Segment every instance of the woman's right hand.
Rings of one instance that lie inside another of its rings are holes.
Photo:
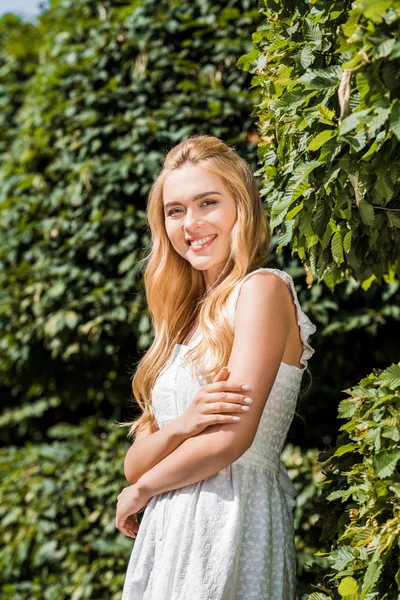
[[[181,431],[186,437],[191,437],[201,432],[209,426],[216,424],[235,423],[240,421],[240,417],[246,414],[250,408],[250,403],[245,402],[246,392],[242,389],[242,385],[225,381],[229,375],[229,371],[227,367],[223,367],[214,378],[212,383],[202,386],[191,404],[182,415],[178,418]]]

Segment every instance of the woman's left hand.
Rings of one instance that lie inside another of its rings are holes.
[[[139,523],[134,513],[142,512],[145,508],[149,500],[145,495],[136,484],[127,487],[118,495],[116,517],[116,527],[120,532],[129,537],[136,537],[139,527]]]

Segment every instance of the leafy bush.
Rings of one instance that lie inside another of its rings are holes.
[[[284,448],[281,458],[296,489],[297,493],[294,517],[297,566],[297,594],[298,600],[305,600],[308,596],[312,585],[318,584],[320,572],[325,572],[328,565],[327,559],[315,553],[329,550],[329,544],[322,545],[320,540],[321,529],[318,524],[320,515],[319,507],[322,490],[320,484],[323,480],[322,466],[318,461],[319,450],[315,448],[311,449],[304,449],[289,443]]]
[[[12,143],[15,136],[16,117],[25,99],[25,84],[36,71],[38,62],[38,51],[40,43],[40,37],[37,28],[30,23],[22,21],[11,12],[0,18],[0,67],[1,71],[0,86],[1,109],[0,114],[0,156],[7,151],[8,144]]]
[[[123,461],[129,446],[125,434],[111,422],[90,417],[77,426],[61,422],[48,430],[52,443],[32,445],[28,442],[24,448],[11,447],[0,449],[0,597],[16,600],[84,600],[103,599],[118,600],[121,596],[127,565],[134,540],[121,534],[115,527],[115,516],[117,496],[123,488],[129,485],[123,474]],[[308,502],[315,492],[320,473],[315,451],[301,452],[299,448],[288,445],[282,456],[298,491],[298,506],[296,510],[296,542],[300,555],[300,564],[304,565],[315,550],[315,517]],[[138,513],[139,523],[144,513]]]
[[[253,35],[254,49],[239,60],[240,67],[255,73],[251,84],[260,90],[261,98],[253,113],[257,116],[260,136],[259,151],[264,179],[263,194],[271,212],[271,227],[280,226],[279,248],[289,245],[304,260],[310,273],[309,280],[319,277],[331,288],[352,276],[367,289],[374,280],[391,282],[400,275],[400,219],[398,202],[400,183],[400,0],[366,0],[317,3],[311,0],[260,0],[264,20]]]
[[[253,35],[253,50],[239,60],[238,66],[253,73],[252,85],[260,90],[261,100],[252,113],[258,117],[260,170],[264,180],[262,192],[271,213],[271,225],[278,233],[278,251],[287,246],[306,263],[308,284],[322,281],[333,291],[339,282],[346,282],[348,290],[359,281],[366,292],[375,281],[397,291],[400,272],[400,246],[398,204],[400,185],[400,1],[396,0],[315,3],[311,0],[262,0],[259,4],[264,20]],[[355,397],[342,403],[340,416],[352,416],[335,448],[321,456],[321,467],[328,470],[328,480],[320,485],[327,488],[325,502],[315,508],[324,526],[322,544],[332,543],[332,551],[316,553],[318,557],[328,559],[330,581],[317,587],[310,600],[341,597],[347,600],[398,599],[400,588],[399,540],[400,531],[398,462],[400,458],[399,401],[400,370],[396,364],[379,373],[378,369],[350,391]],[[341,373],[341,357],[330,374],[334,378]],[[320,573],[324,565],[317,559],[315,570]],[[328,323],[327,328],[335,332],[336,323]],[[347,368],[352,369],[351,355]],[[333,502],[343,499],[339,507]],[[398,348],[398,334],[394,346]]]
[[[78,426],[60,423],[48,431],[54,442],[46,444],[26,444],[25,448],[9,447],[0,451],[0,597],[16,600],[49,600],[118,599],[123,586],[124,574],[133,540],[120,533],[115,526],[115,516],[117,497],[122,488],[129,485],[123,474],[123,460],[128,447],[120,430],[91,417]]]
[[[332,576],[327,587],[321,585],[320,590],[330,595],[311,595],[310,600],[321,598],[345,598],[349,600],[398,600],[400,591],[400,473],[398,466],[400,459],[400,362],[382,370],[376,370],[354,387],[344,390],[350,397],[340,402],[339,417],[348,419],[341,427],[336,447],[320,454],[326,479],[321,484],[324,489],[325,508],[322,520],[324,541],[333,540],[332,551],[327,555]]]

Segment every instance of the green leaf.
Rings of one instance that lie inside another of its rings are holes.
[[[383,432],[381,434],[382,437],[386,438],[391,439],[396,442],[400,441],[400,432],[399,427],[388,427],[390,428],[385,428]]]
[[[274,165],[277,161],[277,156],[275,152],[276,151],[271,150],[265,155],[264,160],[264,164],[268,166],[269,165]]]
[[[328,501],[332,501],[337,499],[341,499],[343,501],[341,502],[347,501],[350,496],[356,491],[360,488],[352,486],[351,488],[344,490],[337,490],[328,495],[327,498]]]
[[[382,22],[384,16],[387,10],[392,4],[392,0],[361,0],[359,4],[360,9],[366,19],[370,19],[375,22],[378,23]]]
[[[361,122],[365,120],[365,118],[371,111],[372,107],[370,108],[354,112],[347,117],[343,120],[340,126],[339,132],[339,136],[341,136],[356,128]]]
[[[295,172],[296,173],[308,174],[313,170],[322,164],[318,161],[310,161],[308,162],[302,163],[296,167]]]
[[[361,199],[359,203],[359,210],[361,218],[364,224],[371,226],[375,225],[374,224],[375,216],[374,209],[371,204],[367,203],[364,199]]]
[[[333,568],[338,571],[342,570],[349,562],[353,561],[354,557],[354,553],[353,549],[348,546],[342,546],[331,553],[329,559],[332,564]]]
[[[377,380],[382,385],[386,385],[393,389],[397,389],[400,388],[400,365],[394,364],[384,370],[379,376]]]
[[[387,56],[391,54],[393,48],[396,41],[396,39],[394,38],[389,38],[382,42],[376,49],[376,50],[375,54],[376,58],[382,58]]]
[[[339,457],[349,452],[351,452],[359,447],[357,443],[351,443],[341,446],[335,451],[334,456],[338,456]]]
[[[352,232],[350,231],[348,232],[347,232],[343,240],[343,246],[346,253],[348,253],[350,250],[351,246]]]
[[[398,99],[396,99],[393,103],[390,115],[390,125],[391,129],[398,140],[400,141],[400,104]]]
[[[256,59],[257,60],[260,54],[260,51],[256,48],[254,49],[248,53],[241,56],[238,60],[236,64],[236,66],[240,69],[246,70],[246,71],[250,69],[250,68]]]
[[[64,282],[59,281],[53,285],[52,285],[47,294],[48,298],[57,298],[64,295],[66,288],[66,286]]]
[[[391,55],[391,59],[398,58],[400,57],[400,40],[397,40],[392,50]]]
[[[46,321],[44,325],[44,333],[49,337],[54,337],[57,333],[63,329],[64,319],[63,321],[62,312],[58,312],[50,316]]]
[[[261,71],[262,70],[263,70],[266,64],[267,58],[265,54],[260,54],[256,62],[256,69]]]
[[[310,46],[306,45],[302,48],[300,55],[300,61],[303,68],[307,69],[313,62],[315,58],[315,57]]]
[[[357,594],[358,590],[358,586],[357,582],[354,578],[350,577],[345,577],[340,583],[338,589],[339,594],[343,597],[351,595]]]
[[[348,398],[341,401],[339,405],[338,412],[339,418],[347,418],[351,417],[358,411],[362,404],[359,399],[352,398]]]
[[[317,49],[320,49],[321,45],[322,33],[320,27],[310,19],[306,17],[303,23],[303,30],[304,38],[309,42],[314,43]]]
[[[375,135],[378,130],[385,124],[389,117],[391,112],[391,106],[389,102],[385,102],[380,106],[376,106],[374,112],[367,125],[368,131],[370,135]]]
[[[79,315],[75,311],[69,310],[64,313],[64,319],[65,323],[70,329],[74,329],[79,321]]]
[[[383,565],[382,560],[378,558],[372,561],[369,565],[365,574],[364,580],[363,580],[362,584],[362,588],[368,590],[373,584],[377,582],[379,578],[382,571]]]
[[[333,138],[337,135],[337,131],[332,129],[330,130],[325,130],[322,132],[318,134],[309,142],[308,146],[307,146],[310,151],[317,150],[329,140]]]
[[[332,238],[331,243],[331,247],[332,255],[337,265],[340,265],[343,261],[344,260],[342,240],[340,232],[335,232]]]
[[[366,160],[370,158],[378,149],[378,145],[376,141],[374,141],[371,145],[368,151],[363,155],[361,156],[362,160]]]
[[[325,69],[308,69],[306,73],[299,78],[298,82],[304,84],[306,89],[311,89],[322,90],[338,86],[342,76],[342,72],[339,66],[332,66]]]
[[[278,242],[281,247],[288,245],[291,242],[293,234],[294,220],[285,220],[282,224],[282,229],[280,234],[278,237]]]
[[[121,274],[125,273],[131,269],[137,261],[137,257],[135,253],[131,252],[119,263],[118,268],[118,273]]]
[[[384,452],[374,457],[374,468],[377,476],[381,478],[388,477],[392,475],[396,467],[397,463],[400,458],[400,450],[394,450],[396,451]]]
[[[328,121],[333,122],[333,121],[335,117],[335,112],[327,108],[326,106],[322,104],[318,104],[317,107],[322,116]]]
[[[353,154],[363,149],[366,144],[367,140],[364,127],[356,132],[356,134],[352,136],[348,135],[345,136],[346,141],[348,142],[351,148],[351,153]]]

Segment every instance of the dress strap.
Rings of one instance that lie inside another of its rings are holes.
[[[316,327],[302,309],[299,302],[293,279],[289,274],[279,269],[269,268],[260,268],[244,276],[235,286],[228,301],[228,309],[230,322],[234,334],[234,315],[241,287],[244,281],[256,272],[263,271],[268,271],[273,273],[283,279],[292,293],[292,297],[296,308],[297,320],[300,330],[300,335],[303,346],[303,352],[300,361],[306,368],[307,362],[316,351],[308,344],[308,337],[316,332]]]

